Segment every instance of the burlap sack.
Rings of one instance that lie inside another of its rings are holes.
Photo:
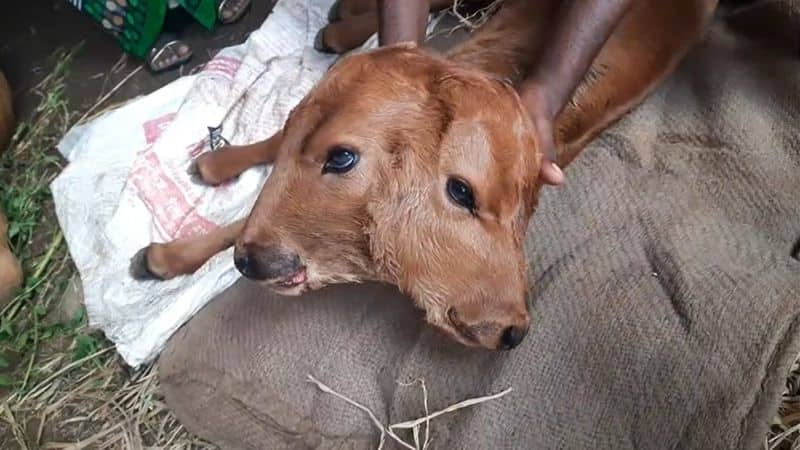
[[[376,448],[379,434],[364,413],[306,383],[307,373],[374,410],[383,423],[392,423],[424,415],[420,391],[395,383],[424,377],[432,411],[466,398],[515,389],[503,398],[435,419],[432,430],[433,449],[557,448],[675,448],[710,449],[759,447],[776,408],[790,363],[800,351],[800,262],[791,256],[800,236],[800,61],[785,40],[750,43],[743,34],[719,26],[654,95],[590,146],[567,171],[568,182],[562,189],[547,189],[529,231],[527,244],[531,265],[533,329],[522,345],[508,354],[461,349],[425,326],[408,301],[389,287],[375,285],[335,287],[300,298],[279,298],[243,280],[206,307],[174,337],[160,360],[160,375],[168,403],[188,429],[227,448]],[[770,3],[781,18],[800,24],[783,4]],[[761,28],[761,37],[778,36],[774,22]]]

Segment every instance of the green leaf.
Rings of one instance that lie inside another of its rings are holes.
[[[8,232],[8,238],[10,239],[14,239],[19,233],[21,228],[19,223],[17,222],[12,222],[9,227]]]
[[[10,365],[10,364],[6,358],[1,355],[0,356],[0,369],[5,369],[9,367]]]
[[[34,306],[33,310],[35,314],[39,317],[44,317],[48,312],[46,308],[42,305],[38,304]]]
[[[40,281],[41,277],[37,277],[33,275],[31,275],[31,276],[27,278],[25,285],[26,285],[26,288],[32,288],[37,285]]]
[[[11,387],[15,385],[15,383],[8,375],[4,374],[0,374],[0,386],[5,387]]]
[[[43,330],[41,335],[40,338],[42,340],[46,340],[52,338],[55,334],[57,329],[54,327],[48,327]]]
[[[73,360],[78,360],[86,357],[96,352],[98,347],[98,344],[96,339],[90,336],[84,335],[80,335],[75,338],[75,348],[73,354]]]
[[[30,332],[31,331],[27,330],[19,334],[15,340],[15,347],[18,351],[22,351],[27,344],[30,338]]]
[[[13,326],[11,321],[7,320],[3,320],[0,324],[0,333],[3,333],[10,337],[14,334]]]
[[[72,321],[71,326],[72,328],[76,328],[82,325],[83,325],[85,318],[85,308],[81,307],[77,311],[75,316]]]

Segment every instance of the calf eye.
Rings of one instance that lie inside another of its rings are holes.
[[[473,193],[471,188],[463,181],[456,178],[449,178],[447,181],[446,187],[448,195],[454,203],[468,210],[473,214],[476,209],[476,207]]]
[[[342,174],[347,172],[353,169],[359,161],[359,157],[357,153],[347,148],[341,147],[335,147],[329,152],[327,160],[324,165],[322,171],[323,174],[327,173]]]

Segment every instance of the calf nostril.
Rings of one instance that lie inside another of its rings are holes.
[[[520,344],[523,340],[527,333],[527,328],[511,326],[505,329],[502,334],[500,340],[499,349],[504,350],[510,350],[514,348]]]
[[[234,255],[234,265],[241,273],[247,277],[251,277],[250,270],[250,260],[247,253],[238,254],[238,253]]]
[[[258,281],[279,280],[293,276],[303,269],[299,255],[295,253],[286,251],[276,246],[262,246],[255,244],[244,244],[234,250],[234,264],[241,274],[248,278]]]

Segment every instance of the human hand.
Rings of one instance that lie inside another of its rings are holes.
[[[550,102],[542,89],[534,85],[523,85],[520,91],[520,97],[533,123],[539,148],[542,154],[542,159],[540,167],[539,178],[542,183],[550,185],[560,185],[565,181],[565,177],[557,162],[557,152],[555,147],[553,126],[555,114]]]

